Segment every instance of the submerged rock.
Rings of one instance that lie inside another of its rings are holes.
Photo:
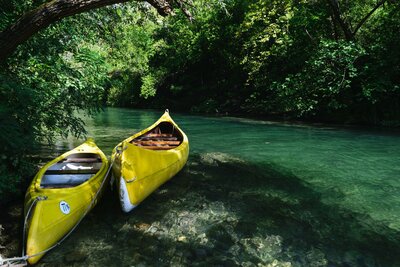
[[[240,159],[231,155],[224,153],[217,152],[213,152],[211,153],[205,153],[200,155],[200,162],[203,164],[213,166],[218,166],[220,162],[221,163],[239,162],[243,162],[244,161]]]
[[[150,225],[146,223],[142,222],[140,223],[136,223],[134,226],[135,229],[141,231],[147,231],[150,227]]]
[[[179,236],[177,240],[180,242],[187,242],[187,240],[186,236]]]

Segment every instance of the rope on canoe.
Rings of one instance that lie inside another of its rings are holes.
[[[98,191],[97,191],[92,200],[81,217],[71,230],[59,241],[55,244],[47,249],[32,255],[25,255],[25,239],[27,222],[31,211],[33,207],[37,202],[42,200],[46,200],[48,198],[45,196],[39,196],[34,200],[29,208],[24,220],[23,235],[23,242],[22,255],[24,255],[20,257],[6,258],[4,259],[0,257],[0,267],[21,267],[27,265],[27,259],[38,256],[44,254],[58,246],[74,231],[84,218],[92,207],[103,187],[113,165],[114,161],[112,159],[111,163],[101,184]]]
[[[9,258],[3,259],[0,255],[0,267],[20,267],[27,266],[27,261],[25,261],[29,258],[26,256]]]

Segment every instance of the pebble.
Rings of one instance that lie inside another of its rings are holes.
[[[134,228],[140,231],[145,231],[149,229],[150,227],[150,225],[146,223],[140,222],[142,223],[136,223],[134,226]]]
[[[186,236],[179,236],[178,239],[179,242],[186,242],[187,240]]]

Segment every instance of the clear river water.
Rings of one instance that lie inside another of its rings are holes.
[[[116,192],[108,189],[100,202],[83,221],[76,231],[61,245],[43,257],[37,266],[386,266],[400,266],[400,134],[374,130],[289,124],[228,117],[220,118],[176,114],[171,110],[171,115],[188,136],[190,143],[190,155],[186,167],[177,175],[161,187],[129,214],[123,214],[119,207]],[[108,108],[94,118],[86,119],[88,134],[106,154],[110,155],[113,147],[131,134],[150,125],[162,115],[162,111],[150,111]],[[15,233],[3,240],[9,257],[19,253],[23,200],[10,209],[0,231]],[[82,140],[70,139],[57,141],[56,146],[42,146],[40,153],[43,162],[80,144]]]

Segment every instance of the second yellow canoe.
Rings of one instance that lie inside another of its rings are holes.
[[[121,142],[113,151],[111,160],[113,161],[112,171],[118,188],[121,207],[124,212],[128,212],[133,209],[155,190],[181,170],[187,161],[189,152],[189,142],[186,135],[171,118],[167,110],[153,125],[137,133]]]

